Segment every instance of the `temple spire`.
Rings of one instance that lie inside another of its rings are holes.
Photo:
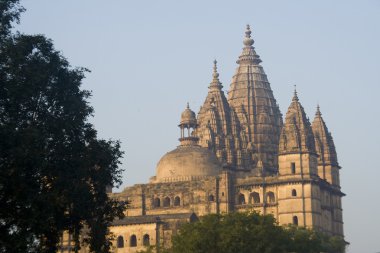
[[[238,66],[232,80],[228,94],[228,100],[232,113],[237,117],[235,129],[239,132],[233,137],[240,140],[242,144],[239,156],[242,157],[241,161],[245,164],[241,167],[254,170],[257,168],[257,164],[260,158],[267,172],[270,168],[275,173],[277,162],[278,145],[282,123],[282,116],[278,107],[265,72],[261,64],[261,60],[253,47],[254,43],[251,27],[247,25],[243,38],[243,48],[237,62]]]

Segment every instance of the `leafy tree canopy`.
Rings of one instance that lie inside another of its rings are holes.
[[[8,35],[9,35],[10,31],[13,22],[19,22],[20,13],[24,11],[24,10],[20,5],[18,0],[0,0],[0,38],[2,38]]]
[[[88,118],[92,116],[93,110],[88,101],[91,92],[81,89],[81,84],[87,70],[83,68],[72,68],[67,61],[54,47],[52,41],[41,35],[26,35],[18,33],[11,34],[12,22],[17,22],[22,8],[17,0],[0,0],[0,157],[0,252],[55,252],[62,231],[69,230],[75,242],[75,250],[79,249],[79,235],[86,225],[88,233],[87,241],[91,250],[95,252],[108,252],[110,248],[107,226],[114,218],[123,216],[124,205],[108,198],[106,188],[120,184],[122,170],[119,167],[122,152],[118,141],[109,141],[98,139],[93,125],[88,122]]]
[[[184,224],[177,235],[173,237],[172,244],[172,248],[166,251],[173,253],[243,253],[288,253],[292,252],[303,253],[317,253],[321,252],[332,253],[343,253],[345,248],[345,243],[343,239],[336,237],[329,237],[310,229],[292,226],[288,227],[279,226],[271,215],[260,215],[254,212],[248,213],[235,213],[237,212],[223,215],[213,214],[202,217],[199,222]]]

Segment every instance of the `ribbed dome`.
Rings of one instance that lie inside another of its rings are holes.
[[[196,116],[194,112],[189,108],[189,105],[187,105],[187,108],[182,112],[181,117],[180,124],[188,124],[190,125],[197,124]]]
[[[191,146],[180,146],[164,155],[160,160],[157,165],[156,172],[156,178],[157,182],[187,181],[194,180],[208,176],[215,176],[219,174],[221,166],[217,158],[214,153],[205,148],[195,145]]]

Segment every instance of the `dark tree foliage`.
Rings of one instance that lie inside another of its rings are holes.
[[[70,231],[76,243],[76,250],[80,247],[79,236],[85,226],[88,232],[86,239],[92,252],[109,252],[110,247],[107,226],[114,218],[123,216],[124,205],[107,197],[106,186],[115,186],[121,183],[121,170],[118,166],[123,153],[118,141],[107,141],[98,139],[95,128],[87,121],[94,111],[88,102],[91,92],[81,89],[81,83],[87,69],[71,67],[68,62],[59,52],[55,50],[51,41],[40,35],[31,36],[11,33],[12,22],[17,21],[22,10],[17,0],[0,1],[0,178],[0,252],[55,252],[63,230]]]
[[[19,0],[0,0],[0,39],[5,37],[5,36],[9,35],[10,31],[13,22],[19,22],[20,13],[21,14],[24,10],[19,4]]]
[[[329,253],[343,253],[345,249],[345,244],[344,240],[337,237],[329,237],[312,230],[298,227],[287,227],[279,226],[271,215],[264,215],[264,216],[254,213],[231,213],[223,215],[212,214],[202,217],[199,222],[184,224],[177,235],[173,237],[172,248],[161,251],[175,253],[233,253],[237,252],[242,253],[316,253],[322,252]]]

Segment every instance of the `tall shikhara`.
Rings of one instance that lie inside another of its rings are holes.
[[[209,92],[205,101],[198,114],[198,125],[197,134],[200,139],[200,145],[207,147],[215,152],[219,159],[226,165],[238,169],[250,170],[256,172],[261,172],[256,168],[263,169],[268,172],[276,172],[278,165],[277,157],[279,140],[282,124],[282,116],[275,99],[266,75],[260,63],[262,62],[258,54],[257,55],[253,46],[254,41],[251,37],[251,31],[248,24],[245,34],[243,51],[237,62],[239,64],[233,77],[228,95],[228,100],[225,96],[218,78],[219,74],[216,71],[216,65],[214,68],[213,80],[209,87]]]

